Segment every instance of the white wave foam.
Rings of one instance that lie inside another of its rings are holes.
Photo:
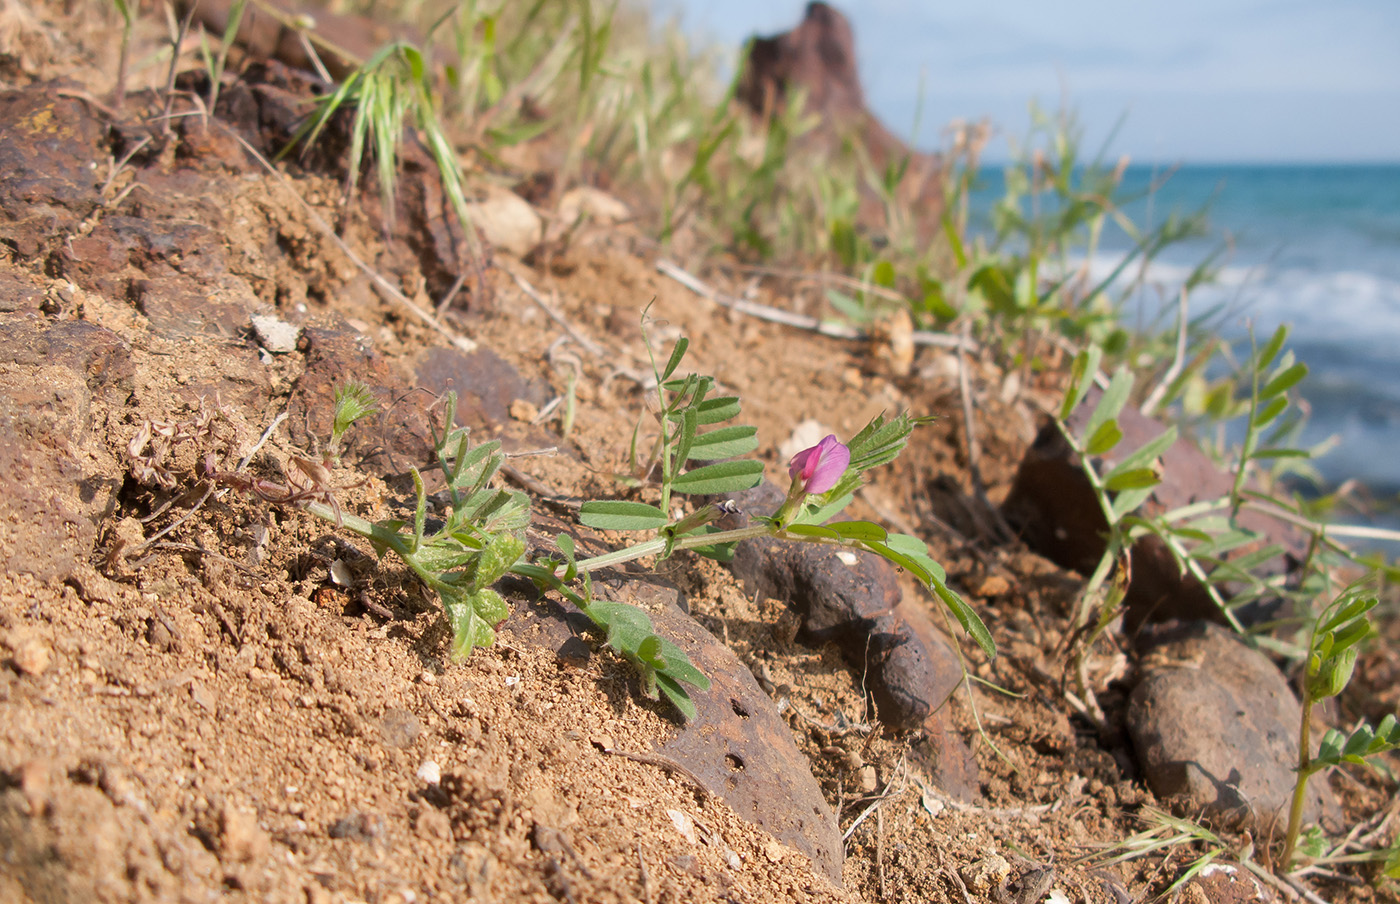
[[[1195,289],[1192,308],[1198,310],[1225,301],[1243,312],[1238,324],[1242,326],[1247,319],[1267,329],[1284,322],[1294,324],[1296,339],[1306,330],[1309,338],[1325,341],[1354,341],[1363,345],[1400,338],[1400,281],[1358,270],[1317,271],[1294,268],[1229,265],[1218,270],[1212,283]],[[1193,267],[1156,260],[1149,265],[1142,279],[1148,294],[1173,304],[1180,288],[1193,272]],[[1109,277],[1122,261],[1124,256],[1100,253],[1087,259],[1087,275],[1093,285]],[[1135,280],[1142,272],[1140,264],[1132,261],[1120,276],[1119,281]],[[1071,263],[1072,272],[1086,265],[1085,259]]]

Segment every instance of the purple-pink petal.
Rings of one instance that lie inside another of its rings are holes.
[[[803,480],[803,491],[810,494],[822,493],[832,488],[844,474],[850,462],[850,450],[834,435],[827,435],[818,444],[794,455],[790,462],[789,473],[791,478]]]

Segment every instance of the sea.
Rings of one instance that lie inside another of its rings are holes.
[[[1291,326],[1289,346],[1310,370],[1299,391],[1311,415],[1300,438],[1305,447],[1332,439],[1332,448],[1316,462],[1327,490],[1355,480],[1375,503],[1380,522],[1395,527],[1400,509],[1400,164],[1314,165],[1232,165],[1130,166],[1123,175],[1124,197],[1143,195],[1123,208],[1139,227],[1160,224],[1170,214],[1205,210],[1207,233],[1165,249],[1147,272],[1147,289],[1131,300],[1127,314],[1143,326],[1173,326],[1180,285],[1196,266],[1214,254],[1215,279],[1189,294],[1191,315],[1220,310],[1212,322],[1226,338],[1268,337],[1280,323]],[[1132,245],[1123,232],[1109,230],[1090,262],[1092,271],[1109,275]],[[988,166],[972,200],[974,227],[1002,192],[1002,171]],[[1169,305],[1166,320],[1157,316]]]

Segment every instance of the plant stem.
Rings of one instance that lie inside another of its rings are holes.
[[[1291,802],[1288,825],[1285,835],[1285,846],[1280,863],[1283,872],[1287,873],[1293,858],[1300,829],[1306,795],[1306,788],[1310,773],[1311,758],[1309,754],[1310,738],[1311,710],[1314,704],[1312,696],[1305,693],[1302,708],[1301,722],[1299,730],[1299,750],[1298,773]]]

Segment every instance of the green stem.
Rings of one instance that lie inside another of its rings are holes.
[[[1291,802],[1288,825],[1285,835],[1285,846],[1281,861],[1282,871],[1286,873],[1291,865],[1301,825],[1306,795],[1306,786],[1311,773],[1310,740],[1311,709],[1315,703],[1311,695],[1305,694],[1303,702],[1299,738],[1299,752],[1298,773]]]

